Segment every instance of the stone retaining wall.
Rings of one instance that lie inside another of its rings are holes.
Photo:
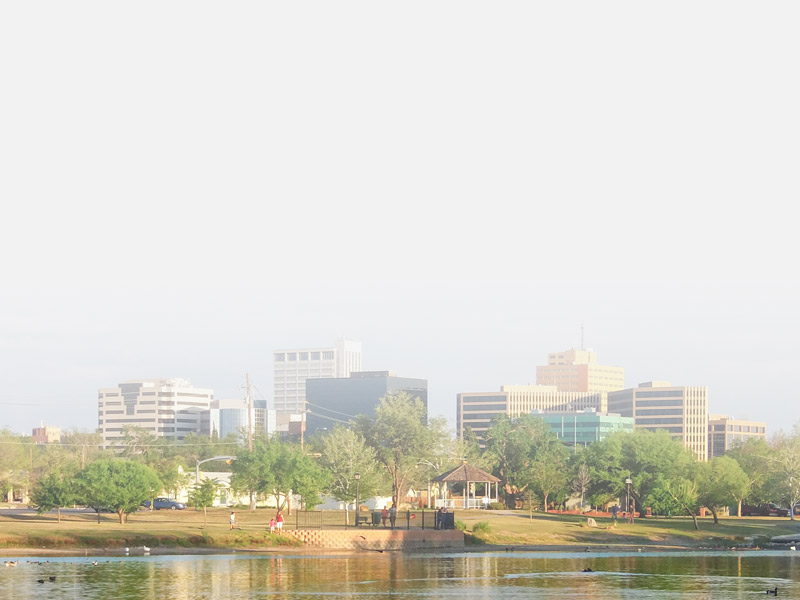
[[[464,533],[457,530],[386,530],[348,529],[346,530],[284,530],[284,534],[292,536],[304,542],[307,546],[314,547],[337,549],[375,550],[426,549],[441,548],[451,548],[458,549],[464,547]]]

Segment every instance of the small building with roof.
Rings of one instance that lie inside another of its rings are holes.
[[[435,500],[435,507],[452,509],[459,508],[467,509],[476,508],[487,508],[490,503],[499,501],[499,485],[500,479],[491,474],[465,462],[460,465],[432,479],[432,483],[437,485],[439,492],[438,496]],[[450,497],[448,493],[457,482],[463,484],[463,496],[459,498]]]

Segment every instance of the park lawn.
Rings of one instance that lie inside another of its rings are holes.
[[[784,518],[770,518],[766,517],[744,518],[731,517],[721,518],[719,524],[715,526],[711,517],[699,519],[699,531],[695,530],[691,519],[687,517],[637,519],[634,524],[618,522],[614,527],[610,518],[596,518],[597,528],[587,527],[587,518],[576,515],[566,515],[534,513],[531,519],[526,511],[457,511],[455,519],[466,524],[466,532],[472,535],[473,541],[508,546],[587,546],[624,545],[658,547],[705,548],[724,548],[748,545],[748,540],[754,540],[757,545],[766,543],[769,537],[797,533],[800,529],[800,522]],[[475,524],[482,521],[489,522],[489,531],[472,533]]]
[[[99,524],[94,512],[62,512],[62,522],[58,524],[55,512],[39,515],[0,510],[0,549],[20,548],[71,551],[98,549],[115,552],[128,546],[132,551],[143,546],[161,550],[182,549],[203,550],[296,547],[301,543],[290,537],[273,535],[268,532],[268,520],[274,513],[270,510],[236,510],[236,529],[229,530],[229,509],[209,509],[207,527],[203,526],[203,511],[187,510],[142,511],[130,515],[127,523],[119,525],[117,515],[104,513]],[[533,513],[532,519],[526,511],[474,511],[456,511],[455,519],[464,523],[469,542],[508,547],[597,547],[646,546],[652,549],[683,548],[723,548],[748,545],[750,538],[762,546],[769,537],[794,533],[800,530],[800,522],[782,518],[722,518],[716,527],[710,517],[700,519],[700,531],[694,531],[691,519],[683,517],[638,519],[633,525],[620,522],[613,528],[609,518],[597,518],[598,528],[586,527],[586,518],[576,515]],[[488,522],[489,532],[473,531],[476,523]],[[291,529],[293,519],[288,516],[286,526]]]
[[[12,511],[0,510],[0,548],[18,548],[63,550],[102,549],[110,551],[120,551],[126,547],[133,549],[145,546],[152,548],[251,548],[277,546],[296,546],[300,543],[290,537],[269,534],[268,521],[275,512],[262,510],[252,513],[246,510],[236,511],[236,528],[230,531],[229,509],[209,509],[206,528],[203,523],[203,511],[187,510],[142,511],[129,515],[127,523],[119,524],[117,514],[101,513],[99,524],[95,512],[62,512],[62,521],[58,524],[56,512],[49,512],[42,515],[30,514],[16,514]]]

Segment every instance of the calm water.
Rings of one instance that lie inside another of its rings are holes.
[[[225,555],[211,556],[149,556],[36,559],[22,556],[17,567],[0,567],[0,599],[69,598],[85,600],[178,599],[322,598],[339,599],[432,598],[512,600],[519,598],[567,598],[660,600],[686,597],[723,600],[766,597],[765,589],[779,587],[779,597],[800,599],[800,552],[746,552],[629,554],[512,552],[506,553],[430,554],[372,553],[348,556]],[[27,561],[50,560],[49,564],[37,565]]]

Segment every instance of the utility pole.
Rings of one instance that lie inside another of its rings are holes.
[[[252,412],[251,392],[250,387],[250,382],[249,373],[246,373],[246,397],[247,401],[248,421],[248,448],[251,453],[253,450],[253,435]]]

